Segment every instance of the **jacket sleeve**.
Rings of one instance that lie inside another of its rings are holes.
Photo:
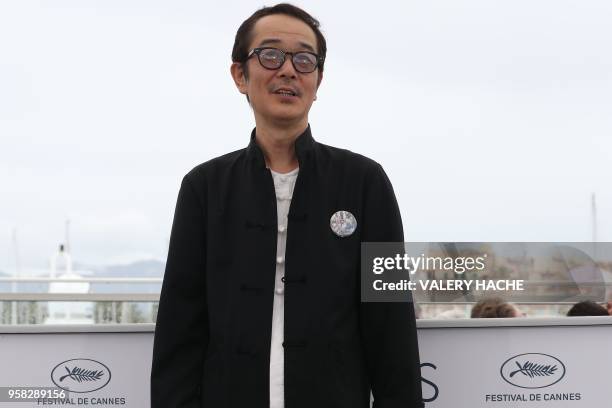
[[[204,357],[209,335],[206,303],[205,272],[205,261],[206,235],[204,197],[197,195],[188,175],[183,178],[176,205],[172,227],[167,260],[160,298],[155,331],[151,377],[151,408],[201,408],[200,395]]]
[[[420,366],[414,310],[412,302],[360,302],[360,313],[361,335],[365,350],[368,375],[374,399],[373,408],[421,408],[425,406],[422,400]],[[362,220],[362,242],[404,242],[401,216],[391,183],[381,166],[376,163],[366,176]]]

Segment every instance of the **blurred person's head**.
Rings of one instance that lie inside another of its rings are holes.
[[[515,305],[507,302],[500,298],[485,298],[478,302],[473,308],[471,312],[471,318],[511,318],[524,316]]]
[[[476,303],[473,307],[471,311],[471,317],[476,318],[480,317],[481,312],[484,307],[490,308],[490,307],[498,305],[504,303],[503,298],[493,297],[488,298],[482,299]]]
[[[567,312],[567,316],[605,316],[609,315],[608,310],[604,307],[592,301],[583,301],[573,305],[571,309]]]

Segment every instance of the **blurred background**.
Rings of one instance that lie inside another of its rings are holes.
[[[224,153],[246,147],[254,121],[245,97],[237,92],[229,74],[230,58],[235,32],[242,21],[265,3],[249,1],[227,1],[213,4],[199,1],[1,1],[0,5],[0,293],[0,323],[81,322],[154,322],[176,197],[182,176],[196,165]],[[329,45],[324,78],[309,118],[315,140],[367,155],[383,165],[393,184],[401,208],[406,241],[612,241],[612,52],[612,4],[604,0],[434,1],[323,2],[295,1],[319,20]]]

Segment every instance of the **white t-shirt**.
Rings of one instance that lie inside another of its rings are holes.
[[[277,202],[278,231],[276,272],[272,321],[270,361],[270,408],[284,408],[285,404],[284,397],[284,349],[282,345],[284,338],[284,284],[281,280],[285,273],[285,252],[286,246],[287,220],[290,204],[299,169],[297,168],[288,173],[278,173],[271,170],[274,182]]]

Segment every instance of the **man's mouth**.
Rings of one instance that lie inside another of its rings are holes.
[[[292,89],[288,88],[278,88],[272,93],[286,96],[297,96],[297,92]]]

